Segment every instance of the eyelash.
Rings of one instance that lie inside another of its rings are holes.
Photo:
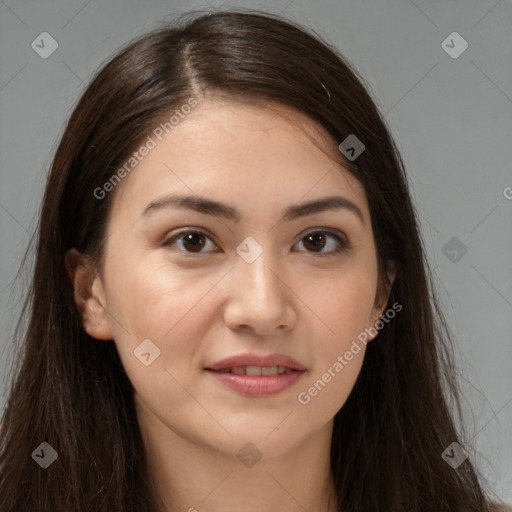
[[[316,257],[322,258],[337,255],[350,249],[351,248],[351,244],[341,236],[326,229],[318,229],[305,233],[304,236],[298,241],[300,242],[309,235],[318,234],[323,234],[331,236],[338,241],[339,245],[335,250],[323,253],[316,253],[308,251]],[[163,243],[164,246],[169,246],[182,237],[187,234],[201,234],[213,241],[210,235],[205,231],[199,228],[193,229],[185,229],[175,234]],[[201,254],[204,251],[196,252],[196,253],[189,251],[181,251],[191,255]]]

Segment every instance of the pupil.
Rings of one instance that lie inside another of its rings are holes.
[[[204,239],[202,234],[200,233],[191,233],[184,236],[183,243],[184,247],[188,249],[187,244],[193,243],[192,244],[192,249],[194,249],[194,247],[200,251],[201,249],[204,245]],[[199,244],[199,248],[196,244],[198,243],[198,236],[201,241]],[[194,250],[191,252],[195,252]]]
[[[323,234],[310,234],[312,235],[307,235],[305,239],[306,241],[304,245],[307,247],[310,241],[316,238],[320,239],[322,243],[320,245],[313,243],[313,248],[320,249],[324,247],[325,238]]]

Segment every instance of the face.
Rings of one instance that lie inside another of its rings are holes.
[[[374,324],[383,312],[387,297],[378,297],[377,257],[366,196],[362,185],[341,166],[337,145],[318,124],[282,106],[280,111],[210,99],[200,104],[166,135],[150,151],[112,193],[116,193],[109,221],[102,272],[94,277],[90,296],[83,301],[84,327],[95,338],[114,341],[126,372],[134,387],[137,413],[141,421],[157,423],[164,429],[197,445],[233,454],[248,442],[256,443],[264,457],[278,456],[331,425],[335,414],[344,405],[361,368],[366,346],[357,337]],[[292,358],[299,366],[291,372],[291,361],[275,359],[227,362],[227,374],[210,370],[228,357],[249,354],[261,357],[278,354]],[[334,197],[343,198],[329,208],[298,208],[304,204]],[[202,199],[222,204],[194,209],[192,199],[179,206],[171,196],[190,196],[198,206]],[[250,376],[273,364],[287,368],[284,375],[271,375],[275,370],[263,370],[264,375]]]

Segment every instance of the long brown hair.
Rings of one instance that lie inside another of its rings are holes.
[[[72,247],[90,255],[100,265],[106,226],[114,192],[99,201],[93,192],[107,182],[159,122],[189,100],[209,93],[249,101],[273,101],[290,106],[321,124],[339,145],[351,133],[365,143],[365,150],[354,162],[344,158],[344,165],[363,185],[367,195],[382,279],[387,260],[395,260],[397,272],[388,303],[400,303],[404,308],[368,346],[363,365],[350,397],[335,417],[331,461],[341,511],[360,512],[487,512],[491,506],[470,457],[454,470],[440,455],[453,441],[469,449],[456,428],[452,409],[462,417],[453,363],[453,344],[437,300],[401,157],[364,81],[344,58],[316,35],[280,17],[250,10],[187,15],[180,23],[165,24],[127,44],[98,71],[74,108],[59,144],[48,177],[38,225],[36,258],[29,290],[15,336],[21,343],[0,430],[0,511],[5,512],[61,512],[109,511],[157,512],[159,504],[150,480],[133,401],[133,388],[124,371],[114,343],[97,341],[85,333],[64,263],[65,255]],[[58,452],[57,460],[45,470],[35,463],[31,454],[44,441]]]

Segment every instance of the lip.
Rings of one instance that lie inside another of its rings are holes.
[[[262,397],[275,395],[281,393],[295,384],[301,377],[305,373],[306,369],[294,359],[288,356],[281,354],[272,354],[267,356],[263,356],[256,354],[240,354],[222,360],[204,369],[219,382],[231,389],[243,395],[251,397]],[[266,367],[281,366],[291,370],[285,373],[273,376],[251,376],[228,373],[220,373],[219,370],[235,367],[237,366],[251,366]]]
[[[221,373],[213,371],[209,369],[204,370],[211,375],[221,383],[227,387],[243,395],[250,397],[265,397],[279,394],[292,386],[300,379],[306,370],[293,370],[288,373],[284,373],[280,375],[272,376],[255,376],[237,375],[229,373]]]
[[[208,370],[218,371],[227,368],[238,366],[252,366],[265,367],[280,366],[289,368],[293,370],[304,371],[305,369],[302,365],[292,358],[288,356],[280,354],[272,354],[267,356],[263,356],[256,354],[247,353],[226,358],[206,368]]]

